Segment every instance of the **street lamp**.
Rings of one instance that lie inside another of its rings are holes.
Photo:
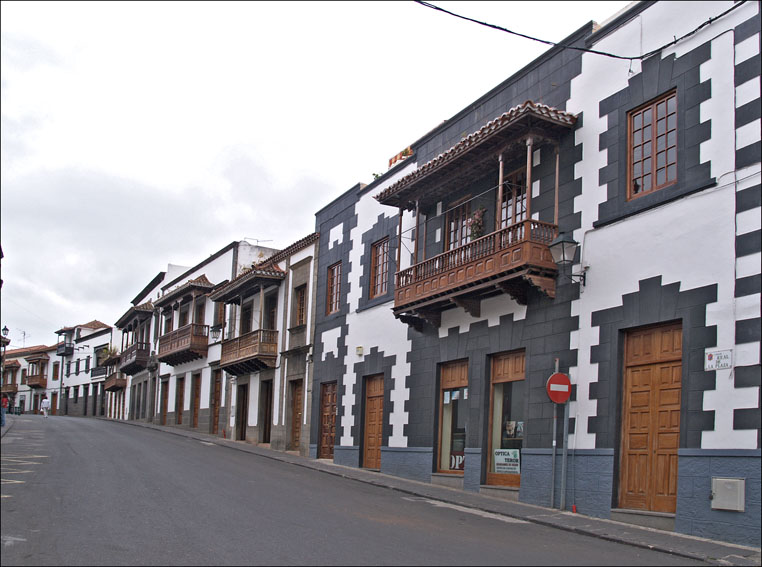
[[[211,334],[212,340],[216,342],[219,338],[221,334],[221,325],[216,325],[212,327],[211,328]]]
[[[563,268],[572,264],[575,258],[579,244],[569,235],[565,233],[561,233],[549,244],[549,248],[554,261],[559,267]],[[585,287],[586,275],[586,271],[589,267],[583,267],[583,272],[576,274],[572,273],[567,276],[572,281],[580,282]]]

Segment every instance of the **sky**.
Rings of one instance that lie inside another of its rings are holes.
[[[11,348],[56,343],[55,330],[95,320],[111,325],[130,308],[132,299],[169,263],[192,267],[235,240],[281,249],[314,232],[316,212],[359,182],[368,183],[387,170],[389,159],[547,50],[548,46],[459,19],[411,1],[355,2],[45,2],[4,0],[0,5],[1,61],[0,243],[3,252],[0,326],[8,326]],[[625,1],[563,2],[431,2],[462,15],[550,41],[560,41],[591,20],[601,23],[629,4]]]

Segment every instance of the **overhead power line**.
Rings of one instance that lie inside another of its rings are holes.
[[[452,16],[527,39],[552,46],[600,55],[616,59],[633,61],[646,59],[668,47],[672,46],[696,33],[704,27],[723,17],[747,2],[746,0],[736,3],[730,8],[717,16],[710,18],[690,32],[658,48],[641,55],[635,56],[624,56],[612,53],[565,44],[558,43],[538,38],[511,30],[497,25],[481,21],[455,13],[430,3],[423,0],[414,0],[423,6],[440,11]]]

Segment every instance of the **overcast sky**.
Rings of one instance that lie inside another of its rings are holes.
[[[56,343],[56,329],[98,319],[112,326],[148,282],[169,263],[192,266],[235,240],[258,239],[263,246],[282,248],[315,231],[314,213],[358,182],[371,183],[374,173],[386,172],[388,159],[547,50],[547,46],[458,19],[412,2],[5,2],[1,3],[2,57],[2,143],[1,166],[2,324],[10,329],[11,348]],[[431,2],[452,11],[544,39],[560,41],[590,20],[603,22],[629,2]]]

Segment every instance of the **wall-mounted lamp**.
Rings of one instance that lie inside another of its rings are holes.
[[[211,327],[211,336],[214,341],[218,340],[221,334],[221,326],[217,325]]]
[[[361,346],[357,346],[356,348],[356,352],[357,356],[363,356],[363,347]]]
[[[579,244],[569,235],[565,233],[561,233],[549,244],[549,248],[554,261],[561,268],[571,265],[575,258]],[[576,274],[572,273],[567,275],[571,281],[575,281],[581,283],[584,287],[586,279],[586,271],[588,268],[586,265],[581,273]]]
[[[9,334],[9,330],[7,326],[4,326],[2,329],[2,334],[5,338]]]

